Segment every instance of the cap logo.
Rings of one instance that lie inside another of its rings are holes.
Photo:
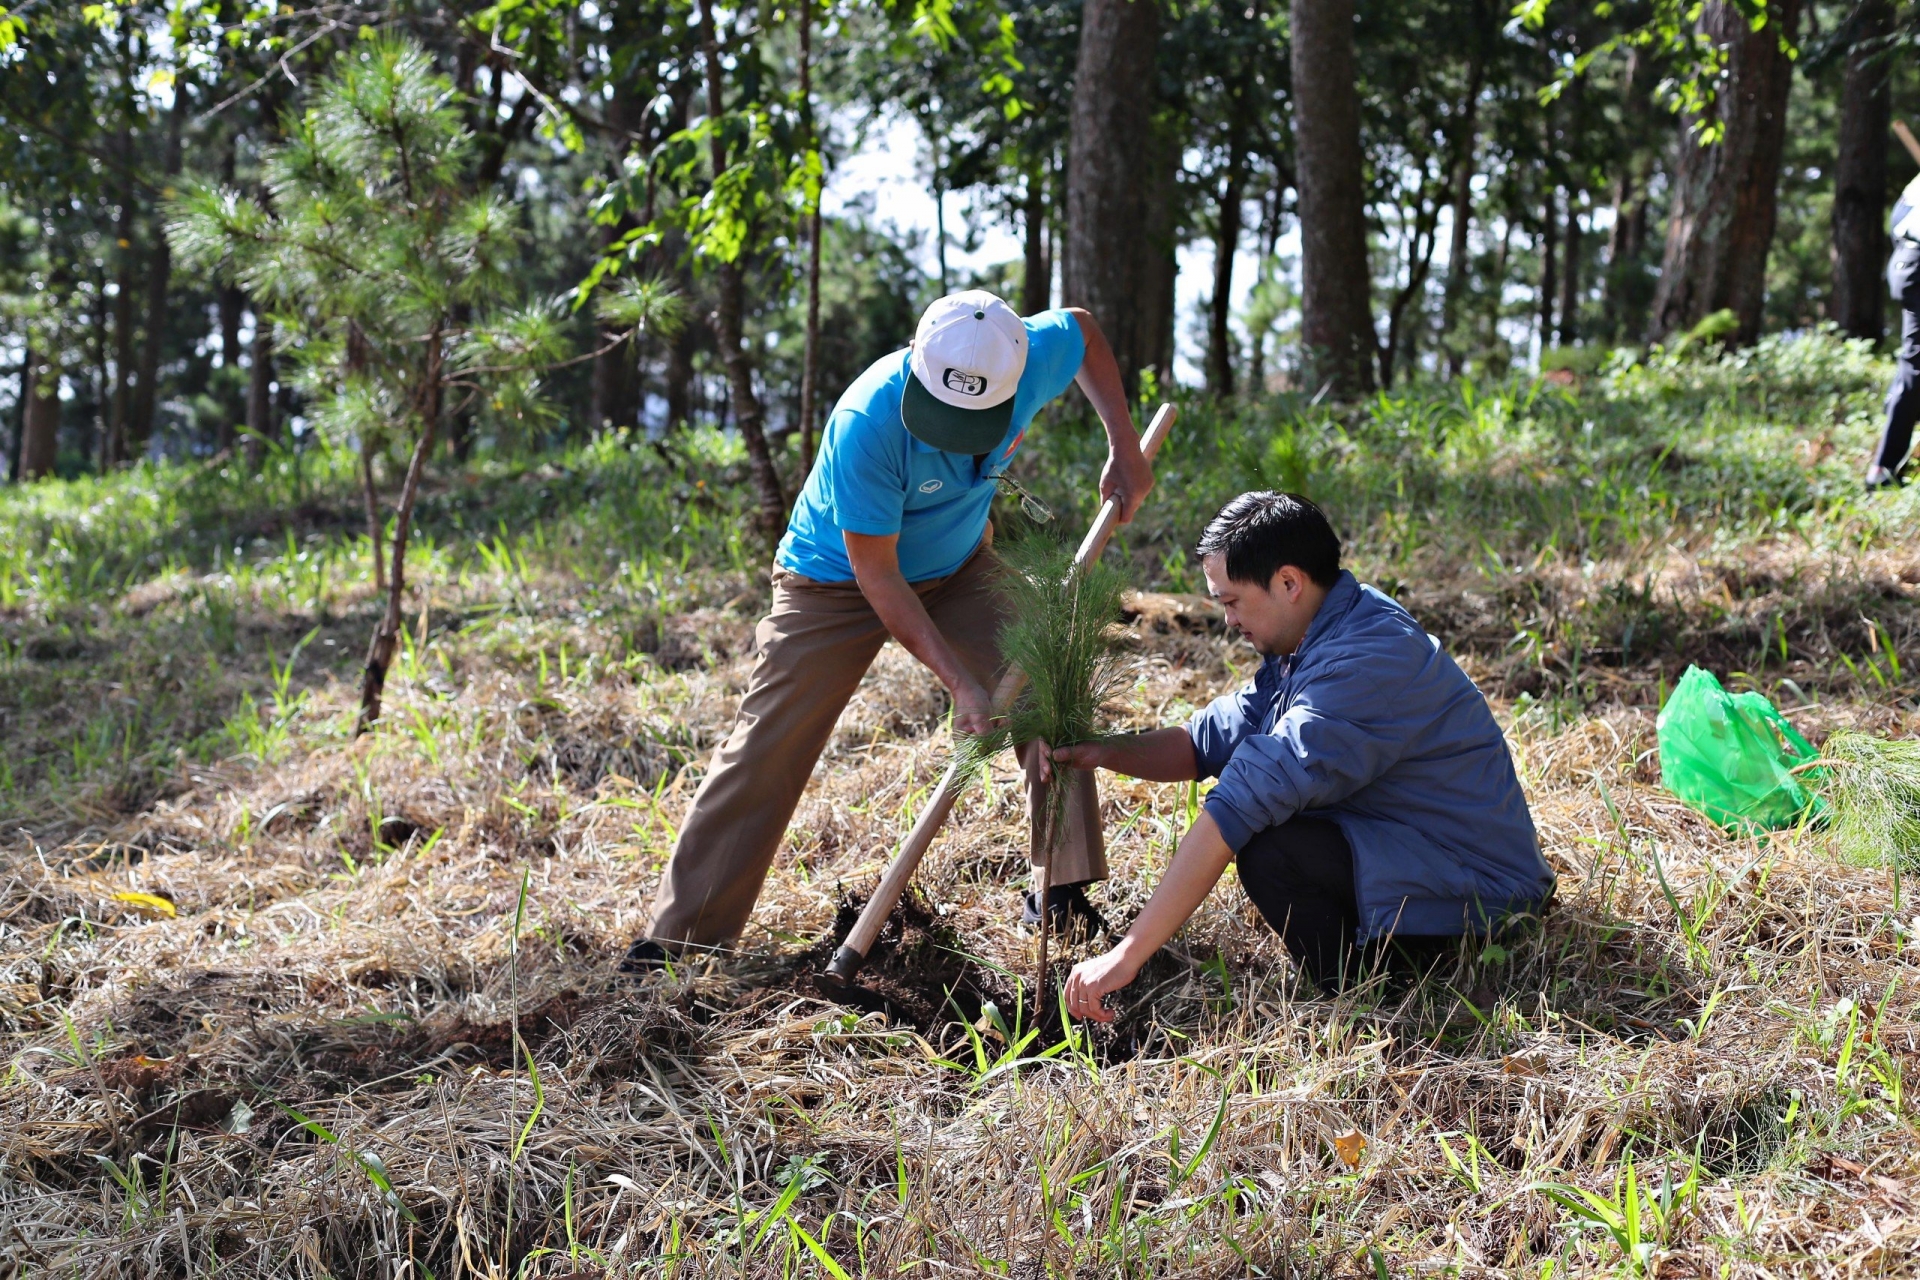
[[[943,375],[943,383],[949,389],[963,395],[979,396],[985,393],[986,378],[954,368],[948,368]]]

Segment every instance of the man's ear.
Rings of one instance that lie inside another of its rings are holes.
[[[1305,581],[1304,574],[1294,566],[1284,565],[1276,571],[1269,587],[1270,594],[1286,599],[1290,604],[1298,601],[1304,589]]]

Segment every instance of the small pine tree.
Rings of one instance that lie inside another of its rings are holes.
[[[472,190],[470,136],[463,127],[455,90],[420,47],[405,39],[367,38],[347,50],[335,71],[282,124],[285,142],[267,156],[263,196],[205,184],[190,185],[171,205],[168,233],[175,252],[190,264],[227,275],[270,305],[316,424],[327,439],[360,447],[378,585],[383,521],[374,484],[374,460],[398,445],[410,457],[395,509],[385,611],[370,640],[363,678],[358,732],[378,720],[384,683],[400,630],[409,532],[424,467],[443,420],[476,407],[506,425],[539,416],[538,373],[553,362],[560,338],[551,306],[510,307],[509,255],[517,235],[509,209],[488,192]]]

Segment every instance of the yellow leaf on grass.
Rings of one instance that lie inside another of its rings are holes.
[[[1359,1131],[1355,1130],[1341,1135],[1335,1136],[1332,1140],[1337,1153],[1349,1168],[1357,1168],[1367,1146],[1367,1139]]]
[[[122,891],[112,895],[113,900],[127,903],[141,911],[167,918],[175,918],[177,914],[176,906],[172,901],[157,895],[134,891]]]

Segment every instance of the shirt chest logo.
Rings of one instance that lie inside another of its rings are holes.
[[[926,494],[931,494],[940,490],[943,486],[943,481],[936,479],[930,479],[921,483],[918,487],[919,492]]]

